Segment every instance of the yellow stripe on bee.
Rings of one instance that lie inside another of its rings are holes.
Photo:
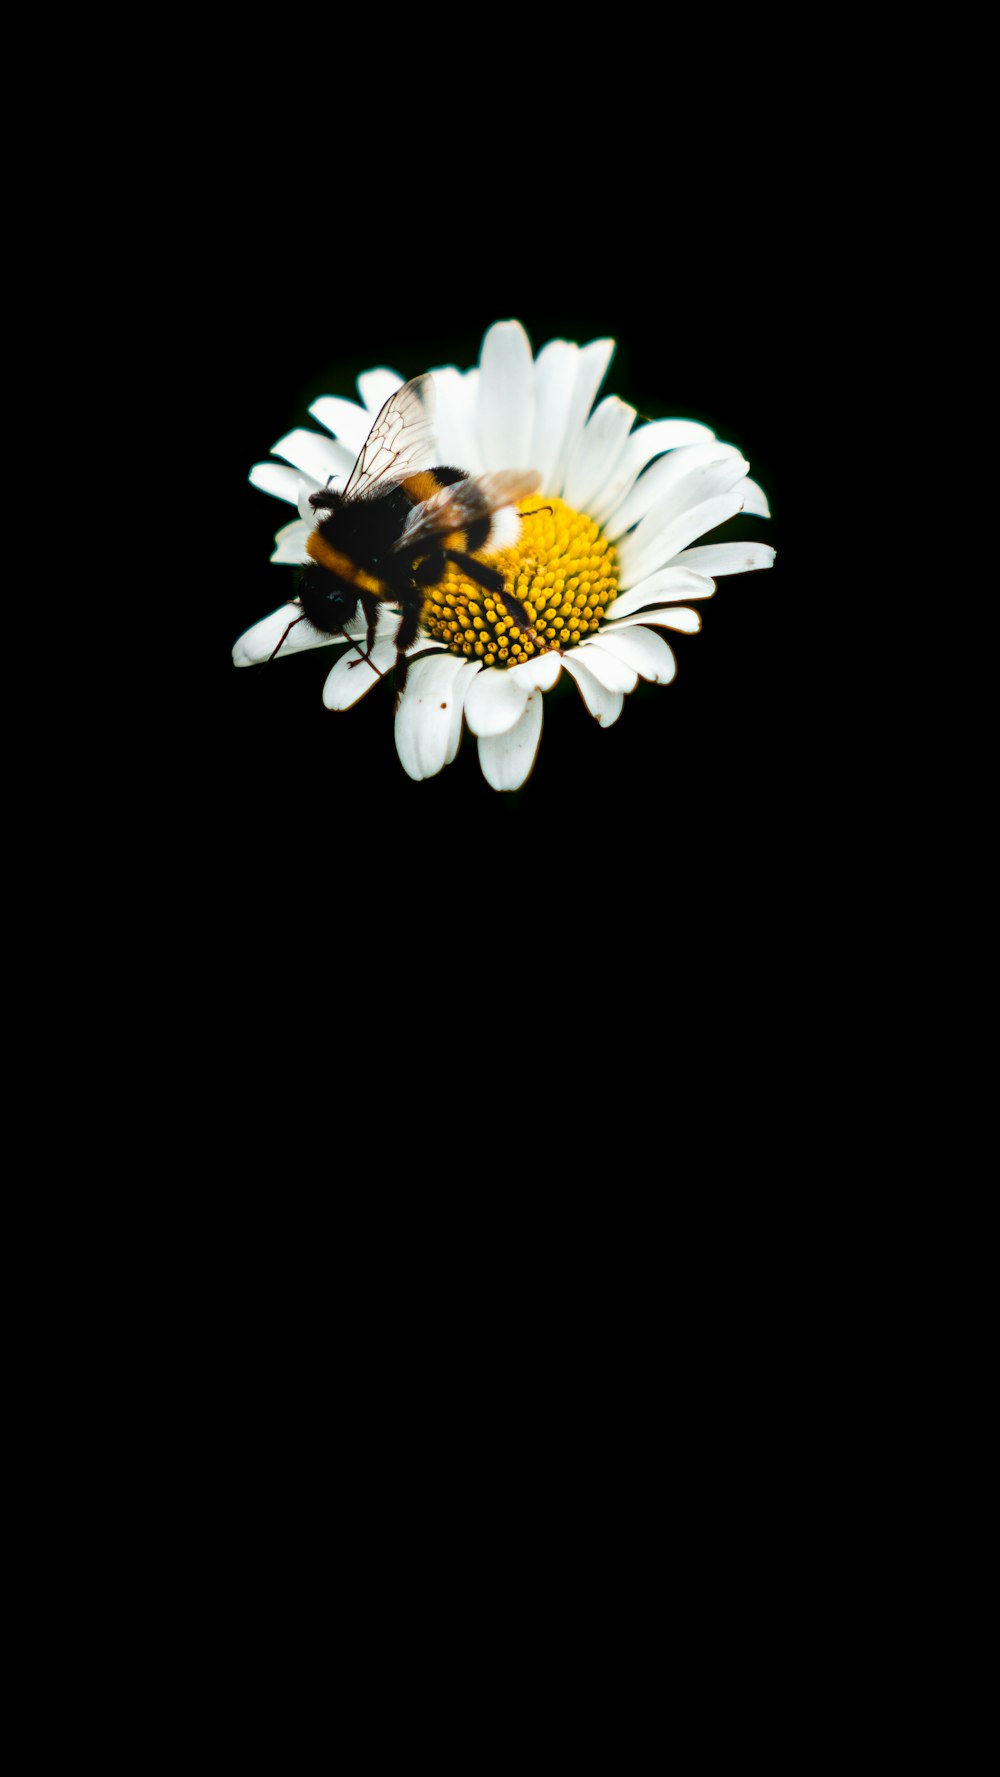
[[[385,597],[388,591],[384,583],[358,566],[346,555],[332,547],[317,531],[313,531],[307,540],[306,551],[317,563],[335,574],[350,585],[379,597]]]
[[[404,479],[401,486],[414,502],[421,503],[429,499],[442,489],[442,485],[432,471],[418,472]]]

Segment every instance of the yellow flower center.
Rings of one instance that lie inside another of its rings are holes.
[[[539,653],[572,646],[599,627],[606,607],[617,595],[617,552],[593,520],[571,508],[557,497],[536,495],[520,503],[522,529],[516,545],[483,558],[503,575],[507,592],[525,604],[533,633],[522,632],[497,599],[449,563],[443,580],[427,595],[422,612],[422,626],[454,652],[482,659],[484,666],[510,667]]]

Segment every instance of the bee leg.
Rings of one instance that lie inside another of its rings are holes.
[[[457,551],[445,551],[448,559],[454,561],[468,577],[493,593],[507,613],[523,632],[533,636],[531,622],[524,604],[513,595],[506,591],[502,575],[472,557]]]
[[[273,660],[280,650],[292,627],[303,620],[305,613],[300,616],[292,619],[286,628],[279,642],[268,658],[268,663]]]
[[[443,551],[446,559],[455,563],[467,577],[485,589],[498,595],[502,593],[504,585],[503,576],[496,570],[489,567],[463,552],[451,549]]]
[[[522,631],[533,633],[530,619],[524,605],[519,599],[505,591],[502,591],[497,595],[507,614],[512,617]]]
[[[370,657],[374,644],[378,619],[379,603],[376,597],[370,593],[362,592],[359,597],[367,623],[366,644],[366,654]]]
[[[423,601],[419,595],[405,601],[401,620],[395,637],[396,647],[395,675],[396,701],[397,707],[406,684],[409,662],[405,651],[417,637]]]
[[[443,551],[435,551],[418,564],[413,572],[415,581],[421,586],[431,586],[436,584],[443,578],[445,569],[445,555]]]
[[[350,664],[357,667],[364,661],[370,661],[375,638],[378,618],[378,601],[373,594],[361,592],[359,596],[362,607],[367,623],[366,641],[364,654],[359,654],[359,659]]]

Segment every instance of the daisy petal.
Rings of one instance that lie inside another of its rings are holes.
[[[359,454],[372,428],[372,415],[363,407],[342,397],[334,396],[323,396],[313,403],[309,411],[323,425],[340,440],[352,454],[352,464]]]
[[[520,788],[530,774],[537,754],[541,732],[543,696],[537,691],[528,700],[522,715],[513,728],[499,735],[481,737],[478,742],[480,762],[484,777],[496,791],[511,791]]]
[[[763,517],[770,518],[771,514],[766,494],[759,484],[749,478],[744,482],[744,505],[743,509],[745,513]]]
[[[598,491],[603,488],[624,450],[627,438],[636,417],[636,410],[616,397],[609,397],[602,402],[588,420],[567,471],[565,499],[575,509],[587,509]]]
[[[379,675],[384,675],[393,665],[396,652],[394,639],[387,637],[375,641],[370,660],[364,658],[353,648],[346,651],[336,663],[327,677],[323,692],[323,703],[330,710],[344,710],[352,706],[379,682]]]
[[[709,428],[696,422],[677,420],[664,420],[646,423],[630,435],[620,461],[592,506],[592,515],[601,523],[614,512],[646,465],[668,450],[711,440],[714,436]]]
[[[481,453],[487,470],[529,466],[528,457],[534,424],[534,364],[528,335],[518,321],[497,322],[486,332],[481,349],[478,412]]]
[[[467,693],[465,703],[465,715],[471,730],[478,736],[491,737],[508,731],[521,719],[531,688],[511,672],[490,667],[479,674]]]
[[[716,589],[714,580],[681,566],[662,569],[637,584],[610,603],[604,613],[606,621],[630,615],[645,606],[662,605],[676,599],[707,598],[713,596]]]
[[[276,549],[270,558],[272,562],[293,565],[301,565],[309,559],[306,550],[306,544],[312,528],[309,523],[299,519],[281,528],[275,536]]]
[[[651,630],[639,627],[625,630],[601,633],[602,650],[611,654],[628,668],[638,673],[643,679],[662,684],[669,683],[675,675],[676,665],[675,657],[666,642]]]
[[[712,468],[732,464],[736,470],[735,480],[739,474],[745,475],[749,466],[735,448],[714,442],[681,447],[660,458],[645,470],[604,526],[605,533],[613,542],[635,526],[671,494],[678,499],[682,491],[678,485],[700,468],[707,476]],[[724,487],[707,487],[701,497],[707,497],[707,493],[726,491]]]
[[[396,372],[385,367],[380,367],[360,374],[357,379],[357,387],[363,403],[369,414],[373,417],[377,416],[385,402],[402,386],[404,379]]]
[[[699,612],[682,606],[672,606],[639,611],[602,626],[600,633],[602,637],[628,627],[640,624],[654,624],[660,627],[671,628],[684,633],[696,633],[700,631],[702,619]]]
[[[434,427],[439,446],[441,465],[464,468],[471,474],[481,473],[484,467],[477,438],[475,402],[478,384],[478,372],[462,375],[453,365],[436,369],[433,373],[436,397]]]
[[[616,722],[623,708],[624,696],[622,692],[610,692],[586,666],[578,650],[571,650],[564,658],[564,667],[576,681],[585,705],[600,726],[609,727]]]
[[[457,754],[461,739],[465,699],[474,677],[481,669],[480,663],[463,661],[461,673],[455,682],[452,700],[452,722],[445,762],[449,764],[453,762]]]
[[[572,460],[596,395],[610,364],[615,348],[614,339],[599,339],[580,349],[576,369],[573,392],[570,402],[565,434],[548,491],[562,494],[569,465]]]
[[[627,694],[634,690],[638,679],[638,672],[617,656],[588,639],[578,645],[578,652],[583,656],[586,667],[608,690]]]
[[[738,485],[729,491],[687,508],[665,524],[661,524],[658,509],[654,509],[634,532],[629,534],[619,546],[619,584],[626,590],[661,566],[675,565],[678,554],[698,537],[711,531],[739,512],[742,506],[742,488]]]
[[[675,568],[689,569],[699,575],[723,576],[770,568],[775,558],[775,548],[764,544],[750,543],[727,543],[685,549],[675,557],[670,572]]]
[[[560,654],[556,654],[556,650],[552,649],[546,654],[536,654],[535,658],[528,661],[520,661],[520,665],[508,667],[508,677],[531,691],[551,691],[563,668]]]
[[[579,349],[577,345],[558,339],[548,342],[538,355],[535,366],[535,414],[531,446],[525,461],[542,475],[542,487],[555,492],[553,478],[566,431],[576,378]]]
[[[521,663],[513,668],[508,669],[511,677],[517,682],[528,687],[529,690],[548,690],[554,685],[560,674],[562,662],[558,651],[550,651]]]
[[[351,473],[356,455],[330,438],[299,428],[287,434],[272,447],[272,454],[282,457],[323,486],[332,475],[345,479]]]
[[[269,462],[255,465],[250,471],[249,480],[255,487],[277,498],[284,500],[293,505],[298,505],[299,487],[302,478],[295,469]]]
[[[242,634],[235,644],[232,653],[234,664],[240,667],[266,662],[271,656],[289,625],[293,625],[282,645],[278,660],[297,651],[330,645],[340,639],[316,629],[302,614],[301,605],[290,602],[282,606]]]
[[[404,651],[409,659],[414,659],[434,653],[441,653],[445,651],[443,645],[432,637],[420,636]],[[396,626],[398,629],[399,617],[396,618]]]
[[[408,776],[417,781],[436,775],[449,760],[456,704],[461,718],[463,697],[456,697],[456,683],[466,665],[464,658],[447,651],[419,658],[409,669],[406,686],[395,718],[395,740],[398,756]]]

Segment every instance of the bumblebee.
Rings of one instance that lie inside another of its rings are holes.
[[[343,491],[325,487],[309,496],[317,522],[305,545],[311,563],[301,571],[295,600],[303,609],[285,631],[272,657],[279,652],[290,629],[306,617],[318,630],[333,637],[355,616],[359,602],[367,622],[366,646],[355,666],[371,658],[381,601],[397,604],[402,611],[396,634],[395,686],[398,699],[406,683],[407,651],[416,638],[427,591],[441,580],[449,561],[495,597],[522,632],[532,629],[524,604],[506,591],[502,575],[476,556],[511,544],[517,536],[515,502],[537,490],[541,477],[533,470],[509,470],[472,477],[464,470],[445,466],[427,467],[437,448],[433,429],[434,383],[429,373],[404,384],[382,407]]]

